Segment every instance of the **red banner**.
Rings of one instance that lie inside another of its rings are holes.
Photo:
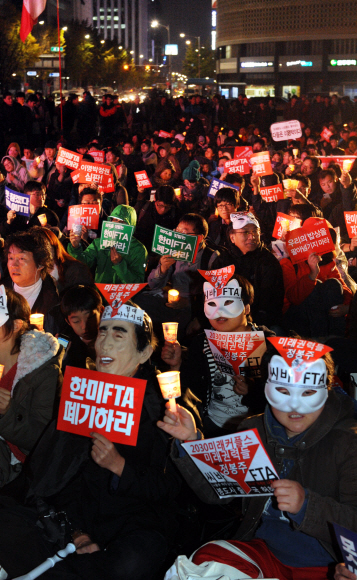
[[[153,187],[149,179],[145,170],[143,170],[139,172],[134,172],[135,177],[137,184],[138,188],[149,188]]]
[[[146,384],[144,380],[110,374],[91,370],[72,367],[67,366],[64,377],[57,425],[57,429],[89,437],[92,432],[100,433],[113,442],[136,446],[140,419]]]
[[[108,303],[112,308],[118,308],[118,304],[124,304],[145,287],[148,283],[126,284],[102,284],[96,283],[96,285],[99,290]]]
[[[293,231],[301,226],[302,220],[290,216],[280,212],[278,212],[272,236],[277,239],[281,239],[288,231]]]
[[[312,253],[316,253],[320,255],[336,250],[330,234],[326,220],[315,218],[310,218],[304,222],[303,226],[293,231],[288,231],[286,235],[286,243],[289,256],[293,264],[307,260]]]
[[[275,202],[281,199],[284,199],[284,192],[282,184],[276,184],[278,185],[269,186],[260,188],[260,194],[263,199],[267,202]]]
[[[226,161],[224,165],[224,169],[225,173],[231,174],[238,173],[243,175],[244,174],[249,173],[250,169],[248,161],[244,159],[234,159],[232,160]]]
[[[90,229],[98,229],[99,225],[99,204],[84,204],[82,205],[76,205],[68,207],[68,214],[67,229],[71,231],[73,224],[80,224],[84,225]]]
[[[205,270],[197,270],[214,288],[219,289],[223,288],[228,282],[232,277],[235,271],[235,265],[231,265],[220,269],[207,271]]]
[[[354,162],[357,158],[357,156],[353,156],[350,155],[346,156],[331,156],[325,157],[321,156],[317,157],[320,159],[322,169],[326,169],[329,167],[330,163],[334,163],[339,165],[343,170],[348,171]],[[346,162],[348,162],[349,167],[347,167]]]
[[[349,238],[353,238],[357,236],[357,211],[345,211],[344,214],[346,226]]]
[[[69,168],[74,170],[78,169],[81,163],[83,155],[73,152],[62,147],[60,147],[56,157],[56,163],[63,165]]]
[[[268,337],[268,339],[278,351],[288,365],[291,366],[295,359],[299,359],[311,363],[320,358],[326,353],[332,351],[332,348],[323,344],[307,340],[282,337]]]
[[[320,135],[321,135],[322,139],[323,139],[329,142],[330,137],[334,134],[329,130],[330,129],[324,128]]]
[[[164,138],[172,138],[171,133],[167,132],[163,130],[160,130],[159,135],[157,136]]]
[[[261,357],[266,350],[265,337],[263,331],[243,332],[221,332],[213,330],[205,330],[206,336],[215,361],[221,372],[233,376],[238,375],[251,376],[249,377],[259,376],[260,372]]]
[[[103,151],[89,151],[88,154],[92,156],[94,159],[96,163],[104,163],[105,159],[105,152]]]
[[[250,161],[253,171],[257,175],[270,175],[274,173],[271,166],[269,151],[264,151],[262,152],[256,153],[251,156]]]

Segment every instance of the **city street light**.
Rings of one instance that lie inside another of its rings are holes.
[[[62,27],[62,29],[64,32],[68,31],[68,27],[67,26],[63,26],[65,27]]]
[[[200,47],[201,41],[200,36],[194,36],[188,35],[192,37],[190,38],[194,38],[197,40],[198,44],[198,49],[196,49],[196,52],[198,52],[198,78],[201,78],[201,61],[200,63],[201,57],[200,59],[201,55],[200,56],[201,45]],[[188,37],[186,36],[189,36],[184,33],[180,33],[180,37],[183,38]],[[186,40],[186,44],[191,44],[191,42],[190,40]]]
[[[152,21],[151,26],[153,28],[162,27],[166,29],[168,34],[168,43],[170,46],[170,27],[169,23],[168,25],[160,24],[157,20],[153,20],[155,21]],[[172,83],[171,64],[171,54],[169,54],[169,78],[170,94],[170,98],[172,95]]]

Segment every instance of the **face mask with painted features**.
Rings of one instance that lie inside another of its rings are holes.
[[[283,412],[290,413],[294,411],[302,415],[312,413],[322,408],[326,401],[328,396],[327,381],[327,369],[324,359],[319,359],[310,363],[297,359],[293,361],[293,365],[289,366],[283,358],[274,354],[269,364],[269,375],[265,387],[265,395],[270,405],[274,408]]]
[[[219,318],[234,318],[240,315],[244,309],[244,305],[240,295],[242,290],[237,280],[234,279],[229,281],[225,287],[220,289],[214,288],[209,282],[205,282],[203,290],[204,290],[205,298],[204,311],[206,316],[210,321]]]

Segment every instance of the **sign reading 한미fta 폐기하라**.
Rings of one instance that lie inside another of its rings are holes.
[[[152,247],[152,251],[160,255],[169,256],[178,261],[194,262],[197,252],[199,244],[199,236],[184,234],[156,225],[154,235]]]
[[[119,253],[126,255],[129,253],[131,239],[133,234],[134,226],[122,223],[104,221],[102,228],[100,242],[100,249],[104,249],[111,248],[113,245]]]

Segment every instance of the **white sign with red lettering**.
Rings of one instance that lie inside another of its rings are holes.
[[[263,331],[242,332],[222,332],[214,330],[205,330],[206,336],[214,359],[221,372],[233,376],[240,375],[254,377],[260,375],[260,369],[261,359],[266,350],[265,336]]]
[[[272,124],[270,128],[271,133],[273,141],[281,141],[300,138],[302,136],[302,132],[300,122],[297,120],[292,120],[288,121],[285,121]]]

